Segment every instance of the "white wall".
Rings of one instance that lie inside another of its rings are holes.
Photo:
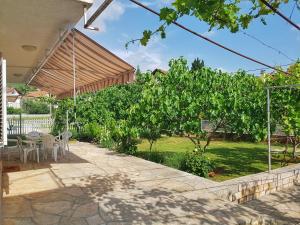
[[[17,108],[21,108],[21,98],[19,98],[14,102],[8,102],[7,105],[9,107]]]

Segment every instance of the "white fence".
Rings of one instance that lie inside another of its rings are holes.
[[[32,115],[22,114],[21,116],[19,115],[8,115],[7,120],[7,125],[8,135],[19,135],[26,134],[32,131],[36,131],[45,133],[49,133],[51,130],[53,124],[53,120],[50,115]]]

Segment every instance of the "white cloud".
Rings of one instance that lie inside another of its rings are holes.
[[[91,26],[94,27],[99,28],[99,32],[105,32],[107,27],[107,24],[110,22],[116,21],[120,19],[124,13],[127,6],[121,2],[116,0],[110,4],[100,16],[98,16]],[[87,12],[87,18],[88,20],[103,2],[103,0],[98,0],[100,1],[95,1],[95,2],[92,6]],[[94,36],[97,32],[88,30],[83,28],[83,17],[77,25],[76,24],[77,29],[78,29],[85,32],[86,33],[90,34],[90,36]]]
[[[113,50],[114,53],[135,67],[139,66],[142,71],[151,70],[153,70],[157,68],[164,69],[168,69],[168,60],[164,55],[163,49],[166,47],[159,42],[159,38],[155,38],[146,46],[145,47],[140,45],[136,46],[130,46],[128,50],[124,49],[121,49]]]
[[[122,2],[118,0],[115,0],[109,5],[101,15],[97,17],[97,19],[93,22],[92,27],[98,27],[100,32],[105,32],[107,27],[108,22],[118,21],[122,16],[127,8],[138,8],[140,7],[132,3]],[[170,5],[170,3],[174,0],[161,0],[157,1],[141,1],[141,3],[147,6],[152,7],[156,7],[161,8]],[[88,11],[87,14],[87,18],[91,18],[90,17],[98,8],[103,2],[103,0],[96,0],[92,6]],[[92,37],[95,32],[93,31],[89,32],[89,30],[85,30],[83,27],[83,19],[81,19],[81,21],[77,24],[77,28],[81,30],[84,30],[92,35]]]
[[[106,9],[103,13],[103,14],[98,17],[94,22],[93,25],[94,27],[98,27],[100,30],[100,32],[104,32],[106,31],[107,23],[111,21],[115,21],[119,20],[122,15],[123,15],[125,11],[125,7],[121,2],[117,1],[113,1]],[[89,10],[89,12],[93,12],[97,9],[99,4],[96,4],[92,6],[91,10]]]
[[[219,70],[225,73],[229,73],[230,71],[222,67],[218,67],[217,70]]]
[[[207,31],[201,34],[207,37],[211,37],[215,35],[217,33],[213,30],[209,31]]]
[[[125,49],[125,44],[130,38],[131,40],[130,34],[122,33],[119,37],[117,41],[122,44],[123,48],[112,50],[114,49],[109,49],[117,55],[135,67],[139,66],[142,71],[151,70],[158,68],[163,69],[168,69],[168,63],[169,59],[165,57],[163,50],[167,48],[161,43],[161,39],[158,37],[153,37],[150,41],[146,47],[136,44],[130,45],[128,50]],[[93,22],[92,26],[100,28],[100,32],[105,32],[109,22],[117,21],[121,18],[127,8],[133,8],[133,4],[125,3],[116,0],[111,3],[103,13]],[[89,36],[92,37],[99,35],[99,32],[91,31],[83,28],[83,22],[82,20],[77,24],[77,28],[83,31]],[[87,14],[88,19],[98,7],[102,4],[103,0],[97,0],[89,10]],[[157,6],[167,4],[171,0],[162,0],[158,1],[150,2],[145,1],[143,2],[149,6]]]

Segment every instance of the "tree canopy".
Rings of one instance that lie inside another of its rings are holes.
[[[209,30],[214,29],[227,29],[234,33],[242,29],[247,29],[252,21],[259,20],[265,25],[267,24],[265,18],[268,15],[275,13],[265,5],[262,1],[258,0],[245,1],[237,0],[230,1],[220,0],[173,0],[170,6],[161,8],[159,12],[161,24],[156,30],[145,30],[141,38],[130,42],[140,41],[141,44],[145,46],[153,35],[160,34],[161,38],[166,38],[166,28],[174,21],[176,21],[182,17],[187,16],[191,16],[196,18],[200,21],[206,22],[209,26]],[[276,10],[282,5],[293,1],[299,11],[300,9],[300,0],[279,0],[267,2]]]
[[[265,74],[264,77],[266,86],[286,86],[288,87],[277,88],[273,88],[270,90],[271,104],[271,120],[272,130],[275,131],[276,127],[282,129],[286,135],[289,142],[292,143],[294,156],[297,148],[300,143],[300,86],[292,86],[295,85],[300,85],[300,61],[290,66],[287,71],[292,75],[287,75],[281,72],[277,71],[271,74]],[[291,85],[291,87],[287,86]]]
[[[244,71],[238,71],[233,74],[203,66],[191,68],[183,57],[169,61],[170,70],[165,73],[158,71],[154,74],[149,72],[145,73],[138,72],[136,81],[132,83],[113,86],[97,92],[77,96],[76,117],[73,99],[65,99],[60,101],[55,117],[54,132],[62,131],[66,126],[66,112],[69,111],[69,124],[77,126],[73,130],[75,137],[84,138],[95,141],[104,147],[113,148],[119,151],[131,154],[135,154],[137,150],[137,145],[140,139],[147,139],[150,144],[150,151],[154,142],[163,135],[187,137],[194,145],[195,151],[187,154],[185,163],[183,167],[186,171],[205,176],[213,166],[207,157],[206,150],[212,140],[221,135],[227,134],[238,138],[245,137],[253,141],[260,141],[265,140],[267,135],[266,96],[266,87],[300,83],[300,63],[298,62],[287,69],[293,75],[287,75],[282,72],[276,72],[255,76]],[[272,133],[278,125],[292,144],[294,154],[300,142],[300,87],[289,89],[271,90]],[[204,122],[208,122],[209,126],[205,126]]]

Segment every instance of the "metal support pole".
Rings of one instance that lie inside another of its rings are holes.
[[[68,119],[69,115],[69,111],[67,109],[66,114],[66,131],[69,131],[69,117]]]
[[[48,55],[45,56],[39,65],[38,65],[36,70],[34,70],[34,71],[30,77],[27,82],[27,84],[30,84],[35,77],[38,73],[39,72],[54,53],[56,50],[61,44],[63,42],[70,32],[70,30],[68,29],[62,34],[60,34],[60,36],[56,43],[54,45],[49,52]]]
[[[73,29],[72,37],[73,35],[72,42],[72,59],[73,75],[73,90],[74,106],[74,116],[76,121],[76,64],[75,47],[75,32]]]
[[[52,107],[51,98],[52,96],[50,92],[49,94],[50,101],[49,106],[49,110],[50,116],[52,119]]]
[[[19,135],[22,135],[22,112],[20,112],[19,117]]]
[[[268,171],[270,172],[272,168],[271,165],[271,139],[270,122],[270,90],[271,89],[267,88],[267,118],[268,134]]]
[[[99,7],[87,21],[85,22],[84,27],[85,28],[89,28],[92,24],[97,18],[100,14],[102,14],[107,7],[111,4],[113,0],[104,0],[102,4]],[[95,29],[95,28],[92,27],[92,29]],[[96,29],[97,30],[97,27]]]

